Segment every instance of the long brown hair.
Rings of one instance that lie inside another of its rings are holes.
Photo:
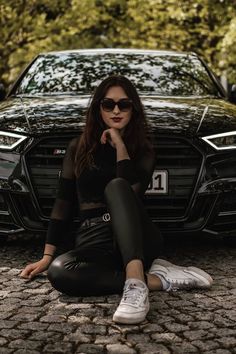
[[[147,126],[146,119],[141,101],[135,87],[130,80],[123,76],[117,75],[113,76],[110,76],[101,82],[95,91],[86,114],[86,123],[85,128],[80,138],[76,149],[75,160],[75,173],[77,178],[85,168],[93,165],[93,155],[100,144],[100,138],[103,131],[107,128],[101,117],[100,110],[100,103],[110,88],[116,86],[122,87],[126,94],[133,104],[132,111],[132,115],[130,120],[124,131],[123,139],[129,154],[131,158],[135,158],[141,149],[149,146],[146,136],[146,128]]]

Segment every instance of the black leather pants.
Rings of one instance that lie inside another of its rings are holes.
[[[75,249],[59,256],[52,262],[48,270],[48,277],[53,287],[62,292],[69,295],[76,296],[102,295],[116,293],[121,293],[124,285],[125,277],[125,268],[128,262],[134,259],[139,259],[143,261],[144,269],[147,270],[150,266],[153,260],[161,253],[162,245],[162,238],[159,231],[149,218],[140,199],[136,195],[127,181],[121,178],[117,178],[109,182],[105,190],[105,194],[108,210],[111,216],[111,221],[102,223],[92,226],[79,229]]]

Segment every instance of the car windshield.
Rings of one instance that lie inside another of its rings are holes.
[[[83,54],[80,52],[67,52],[63,53],[52,53],[41,55],[36,59],[24,76],[16,90],[16,94],[26,95],[71,94],[90,94],[99,83],[106,77],[113,74],[120,74],[129,78],[136,86],[140,94],[167,96],[191,96],[214,95],[218,94],[217,89],[204,66],[196,56],[192,55],[186,55],[142,53],[107,53]]]

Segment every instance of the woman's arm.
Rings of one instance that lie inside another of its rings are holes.
[[[135,193],[141,196],[144,194],[151,180],[155,165],[155,155],[154,151],[151,146],[144,151],[144,149],[138,157],[135,162],[131,160],[126,147],[120,134],[118,130],[112,128],[104,131],[101,139],[101,143],[106,143],[107,141],[116,149],[117,155],[117,177],[121,177],[129,181]]]
[[[31,279],[36,275],[46,270],[53,260],[57,247],[61,243],[66,240],[70,231],[70,226],[73,218],[73,214],[76,192],[74,170],[74,150],[77,139],[73,139],[68,146],[63,162],[61,177],[60,175],[57,196],[52,211],[47,232],[44,250],[42,257],[39,261],[28,265],[23,270],[20,275],[21,277]]]

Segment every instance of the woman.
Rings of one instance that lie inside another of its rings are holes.
[[[142,105],[136,89],[128,79],[122,76],[110,76],[97,87],[88,110],[85,129],[81,137],[70,142],[64,158],[57,199],[52,211],[43,258],[38,262],[28,265],[20,275],[25,278],[32,278],[37,274],[48,269],[48,277],[52,285],[58,290],[69,295],[79,296],[100,295],[124,292],[121,301],[113,317],[114,322],[125,323],[139,323],[144,320],[149,309],[148,290],[167,290],[190,287],[209,288],[213,280],[206,272],[194,267],[178,267],[164,260],[155,258],[161,253],[162,239],[159,231],[148,218],[142,203],[141,198],[148,186],[154,169],[155,161],[154,152],[146,136],[146,121]],[[75,244],[73,249],[53,259],[56,251],[62,241],[69,242],[71,233],[74,237]],[[69,231],[77,199],[79,202],[81,223],[78,229],[73,232]]]

